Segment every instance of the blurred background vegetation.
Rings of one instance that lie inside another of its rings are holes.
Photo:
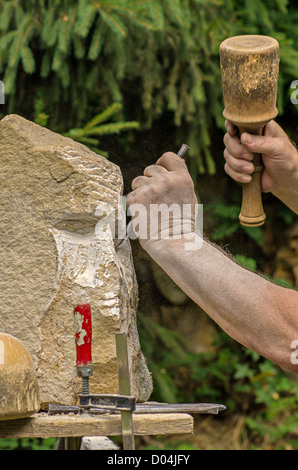
[[[9,113],[16,113],[41,125],[80,141],[120,166],[123,173],[125,193],[130,191],[130,181],[165,151],[178,149],[183,141],[190,146],[187,163],[204,209],[204,230],[209,238],[229,250],[239,263],[291,288],[297,288],[298,232],[294,215],[270,194],[263,195],[267,221],[262,228],[249,229],[239,226],[238,217],[242,190],[223,173],[223,149],[224,121],[222,115],[223,106],[218,53],[220,42],[227,37],[242,34],[265,34],[276,38],[280,45],[280,73],[278,99],[279,115],[277,119],[292,139],[298,143],[297,132],[298,105],[291,103],[291,82],[298,79],[298,10],[295,0],[103,0],[99,1],[81,0],[0,0],[0,77],[5,87],[5,104],[0,107],[0,118]],[[236,343],[207,321],[203,312],[170,283],[134,241],[133,248],[140,293],[139,312],[139,328],[142,346],[152,372],[155,386],[152,398],[170,402],[213,401],[225,403],[229,410],[220,417],[203,419],[199,423],[199,435],[214,436],[220,433],[216,441],[200,439],[167,444],[179,448],[298,448],[297,379],[259,356]],[[52,447],[53,443],[1,440],[0,448]],[[165,446],[165,440],[152,442],[139,441],[139,446]],[[200,317],[197,335],[187,335],[197,321]],[[181,325],[182,316],[189,325]]]

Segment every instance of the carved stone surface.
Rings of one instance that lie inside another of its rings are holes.
[[[122,174],[117,166],[78,143],[15,115],[8,115],[0,123],[0,175],[1,185],[0,232],[0,293],[2,306],[0,316],[2,332],[12,334],[24,343],[31,355],[36,369],[42,406],[46,407],[48,402],[70,404],[77,401],[77,394],[81,392],[81,384],[76,375],[73,311],[76,304],[89,302],[91,306],[93,333],[92,352],[94,372],[90,380],[90,392],[95,393],[118,393],[118,385],[115,340],[115,333],[120,331],[127,332],[131,374],[131,389],[138,401],[148,400],[152,390],[151,376],[141,351],[136,324],[137,288],[129,241],[125,239],[116,250],[113,241],[113,234],[108,224],[103,224],[103,215],[116,213],[121,215],[119,202],[123,189]]]

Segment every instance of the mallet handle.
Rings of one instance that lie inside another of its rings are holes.
[[[262,199],[261,180],[263,168],[262,156],[259,154],[254,154],[253,162],[255,167],[252,176],[252,181],[249,183],[242,183],[242,204],[239,218],[242,225],[255,227],[258,226],[263,225],[266,217],[263,207]],[[246,132],[257,135],[262,135],[264,126],[258,128],[253,131],[249,128],[244,127],[238,127],[240,135]]]

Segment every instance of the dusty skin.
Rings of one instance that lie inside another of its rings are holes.
[[[275,285],[264,278],[239,266],[225,253],[207,240],[203,241],[201,248],[196,251],[185,251],[184,246],[185,241],[182,236],[180,239],[139,239],[140,243],[148,253],[164,270],[181,289],[211,317],[223,330],[240,343],[266,357],[289,371],[298,372],[298,366],[293,361],[293,341],[297,340],[298,322],[297,312],[298,308],[298,295],[296,291]],[[141,176],[136,178],[132,184],[132,190],[127,199],[127,204],[139,203],[149,207],[151,203],[160,203],[197,204],[192,181],[184,161],[173,153],[166,153]],[[291,207],[296,213],[298,206],[298,193],[290,188],[298,188],[298,160],[297,153],[293,146],[289,146],[289,140],[284,133],[273,134],[277,124],[272,123],[267,135],[258,137],[251,145],[250,151],[265,150],[265,167],[274,184],[271,191],[286,203],[291,199]],[[289,164],[284,152],[281,152],[282,142],[284,151],[289,153],[290,160]],[[280,168],[280,179],[272,170]],[[230,141],[233,136],[227,135],[226,142]]]

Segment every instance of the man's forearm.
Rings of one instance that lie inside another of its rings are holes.
[[[280,174],[281,183],[272,189],[272,193],[294,212],[298,215],[298,152],[295,144],[291,141],[291,152],[289,152],[288,160],[288,164],[290,169],[290,176],[284,182],[282,179],[282,170]]]
[[[294,177],[293,178],[293,183],[290,188],[286,189],[281,189],[274,191],[271,192],[288,207],[295,213],[298,214],[298,175]]]
[[[144,247],[150,255],[167,273],[180,288],[196,303],[226,332],[237,341],[279,364],[283,367],[291,370],[295,368],[290,360],[291,354],[291,342],[296,339],[295,334],[298,330],[298,293],[275,285],[260,276],[245,269],[238,265],[228,256],[219,249],[205,240],[199,250],[185,250],[185,239],[151,241]]]

